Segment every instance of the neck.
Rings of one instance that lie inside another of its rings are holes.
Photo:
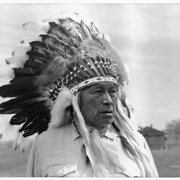
[[[98,130],[99,132],[106,131],[108,130],[111,125],[108,125],[104,127],[100,128],[99,129],[92,126],[86,124],[86,127],[90,133],[91,132],[94,130]]]

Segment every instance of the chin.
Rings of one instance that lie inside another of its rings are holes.
[[[100,124],[104,125],[102,126],[105,127],[112,124],[114,120],[113,118],[109,119],[104,119],[100,122],[103,122]]]

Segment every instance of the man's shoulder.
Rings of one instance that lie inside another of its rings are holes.
[[[73,124],[69,124],[58,128],[50,129],[40,134],[37,138],[35,142],[34,148],[36,153],[38,154],[40,163],[44,167],[48,167],[56,164],[63,165],[70,163],[80,156],[81,150],[81,145],[82,141],[80,140],[76,141],[74,138],[77,133],[75,128]]]
[[[61,140],[70,140],[74,138],[77,138],[75,137],[79,135],[78,134],[73,124],[71,123],[72,124],[68,124],[61,127],[57,128],[48,129],[48,130],[40,134],[37,138],[38,143],[41,143],[45,141],[47,142],[51,142],[51,141],[55,142],[56,140],[61,142]]]

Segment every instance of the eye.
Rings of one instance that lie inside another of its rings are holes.
[[[110,89],[109,93],[114,96],[117,95],[118,90],[115,88],[111,88],[113,89]]]
[[[117,90],[115,89],[110,90],[111,93],[117,93]]]
[[[102,93],[102,90],[100,89],[96,89],[92,92],[95,93]]]

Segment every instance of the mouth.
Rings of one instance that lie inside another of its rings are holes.
[[[101,111],[100,114],[111,116],[113,115],[113,111],[111,110],[103,110],[105,111]]]

